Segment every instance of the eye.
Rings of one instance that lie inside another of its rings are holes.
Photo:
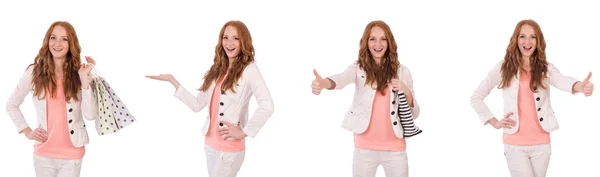
[[[376,39],[372,37],[368,39],[372,41]]]
[[[387,38],[385,37],[383,37],[382,40],[387,40]]]
[[[67,38],[63,38],[63,41],[68,41],[68,39]]]
[[[51,41],[52,40],[56,39],[56,37],[50,37]]]
[[[225,36],[221,38],[225,40],[229,38]]]
[[[233,39],[238,40],[239,40],[239,37],[236,37]]]
[[[534,36],[531,36],[531,38],[536,39],[538,37]]]
[[[524,38],[526,36],[520,35],[519,38]]]

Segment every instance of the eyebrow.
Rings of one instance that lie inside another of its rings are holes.
[[[50,35],[52,36],[56,36],[58,35],[52,34]],[[67,36],[59,36],[62,37],[69,37]]]

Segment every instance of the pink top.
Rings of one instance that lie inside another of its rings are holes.
[[[396,136],[392,128],[392,124],[390,114],[390,93],[389,89],[386,89],[386,95],[382,95],[380,92],[376,92],[376,93],[372,107],[372,112],[369,125],[367,129],[364,133],[360,134],[355,134],[354,138],[355,146],[356,148],[376,150],[387,151],[405,151],[406,147],[406,142],[404,138],[401,139]]]
[[[503,140],[504,144],[521,145],[525,145],[550,144],[550,137],[548,132],[544,131],[539,122],[534,99],[534,95],[530,88],[530,83],[531,77],[529,72],[522,72],[519,79],[518,104],[519,130],[514,134],[503,134]]]
[[[219,109],[222,105],[220,101],[221,91],[221,87],[223,80],[227,77],[227,73],[225,76],[216,83],[212,96],[210,106],[210,121],[209,128],[207,134],[205,138],[205,143],[209,146],[215,149],[227,152],[241,151],[245,150],[245,139],[237,140],[224,140],[223,136],[219,132]]]
[[[69,132],[66,108],[66,104],[63,84],[65,80],[61,79],[58,79],[56,84],[57,88],[56,96],[52,99],[51,94],[47,94],[46,100],[47,112],[47,126],[48,140],[40,144],[36,144],[34,147],[35,154],[52,158],[69,159],[82,159],[85,153],[85,147],[77,148],[73,146]],[[45,93],[51,93],[49,90]]]

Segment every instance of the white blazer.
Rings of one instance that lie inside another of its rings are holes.
[[[251,62],[244,70],[241,77],[235,87],[236,93],[227,92],[226,94],[222,94],[220,99],[219,116],[219,121],[226,121],[239,126],[248,136],[254,138],[258,132],[272,114],[274,110],[273,102],[269,91],[256,64]],[[216,83],[213,81],[210,87],[205,91],[201,91],[195,96],[193,95],[181,85],[177,89],[174,96],[185,104],[195,112],[200,112],[211,103],[212,96]],[[249,122],[248,119],[248,112],[249,102],[252,95],[254,95],[258,104],[258,106]],[[206,136],[210,123],[210,112],[202,129],[202,133]],[[220,127],[225,126],[220,123]]]
[[[504,61],[501,61],[489,72],[487,77],[481,82],[471,97],[471,105],[483,123],[486,124],[488,120],[495,117],[484,102],[484,98],[488,96],[492,89],[497,88],[501,81],[501,75],[500,70]],[[551,132],[557,130],[559,126],[550,102],[550,88],[546,89],[539,88],[538,93],[534,92],[534,97],[538,119],[541,126],[546,132]],[[497,119],[501,119],[510,112],[514,113],[510,118],[516,121],[516,125],[511,128],[504,128],[504,133],[513,134],[519,129],[518,106],[519,75],[518,73],[516,78],[512,80],[509,88],[502,89],[504,104],[504,114]],[[578,81],[571,77],[562,75],[556,67],[550,63],[548,65],[548,74],[544,84],[551,85],[563,91],[572,93],[572,86]]]
[[[356,62],[348,67],[344,72],[330,76],[329,78],[335,82],[335,90],[343,89],[346,86],[354,82],[355,86],[355,94],[351,107],[347,112],[343,121],[341,127],[349,131],[360,134],[366,131],[369,125],[373,103],[376,92],[370,85],[365,85],[366,81],[366,74]],[[400,73],[400,79],[409,89],[412,93],[413,97],[413,107],[411,109],[414,119],[418,118],[420,111],[420,109],[415,97],[413,86],[413,81],[411,73],[407,67],[402,64],[397,71]],[[400,124],[400,120],[397,114],[397,106],[398,98],[396,94],[389,94],[392,101],[390,103],[390,115],[394,132],[398,138],[403,138],[403,130]],[[391,91],[393,87],[389,86],[390,93],[395,93],[395,91]]]
[[[92,91],[91,89],[82,89],[77,95],[81,102],[76,101],[72,99],[66,104],[67,117],[69,132],[72,144],[76,147],[81,147],[89,143],[88,133],[82,117],[88,120],[94,120],[97,114],[94,110],[97,106],[96,100],[94,102]],[[31,85],[33,66],[27,69],[21,77],[16,87],[7,102],[6,109],[13,122],[16,126],[19,133],[29,126],[24,116],[19,108],[25,98],[33,89]],[[47,131],[46,99],[39,99],[35,96],[32,96],[32,100],[37,114],[37,123],[36,127],[39,127]],[[36,145],[42,142],[36,141]]]

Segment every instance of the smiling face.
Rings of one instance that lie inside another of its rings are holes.
[[[383,29],[377,26],[376,26],[372,28],[368,41],[368,47],[370,52],[372,56],[376,61],[380,61],[381,59],[384,55],[387,50],[388,46],[388,43],[387,38]]]
[[[240,46],[240,38],[237,29],[233,26],[227,26],[222,37],[222,45],[228,57],[228,58],[233,59],[239,55],[241,47]]]
[[[55,26],[48,41],[48,46],[53,58],[58,59],[64,59],[69,51],[69,40],[67,36],[67,32],[65,28],[59,25],[58,25],[56,26]]]
[[[528,60],[532,55],[535,51],[537,46],[537,37],[533,27],[529,25],[523,25],[520,30],[518,37],[518,41],[517,42],[519,50],[520,51],[523,58]]]

